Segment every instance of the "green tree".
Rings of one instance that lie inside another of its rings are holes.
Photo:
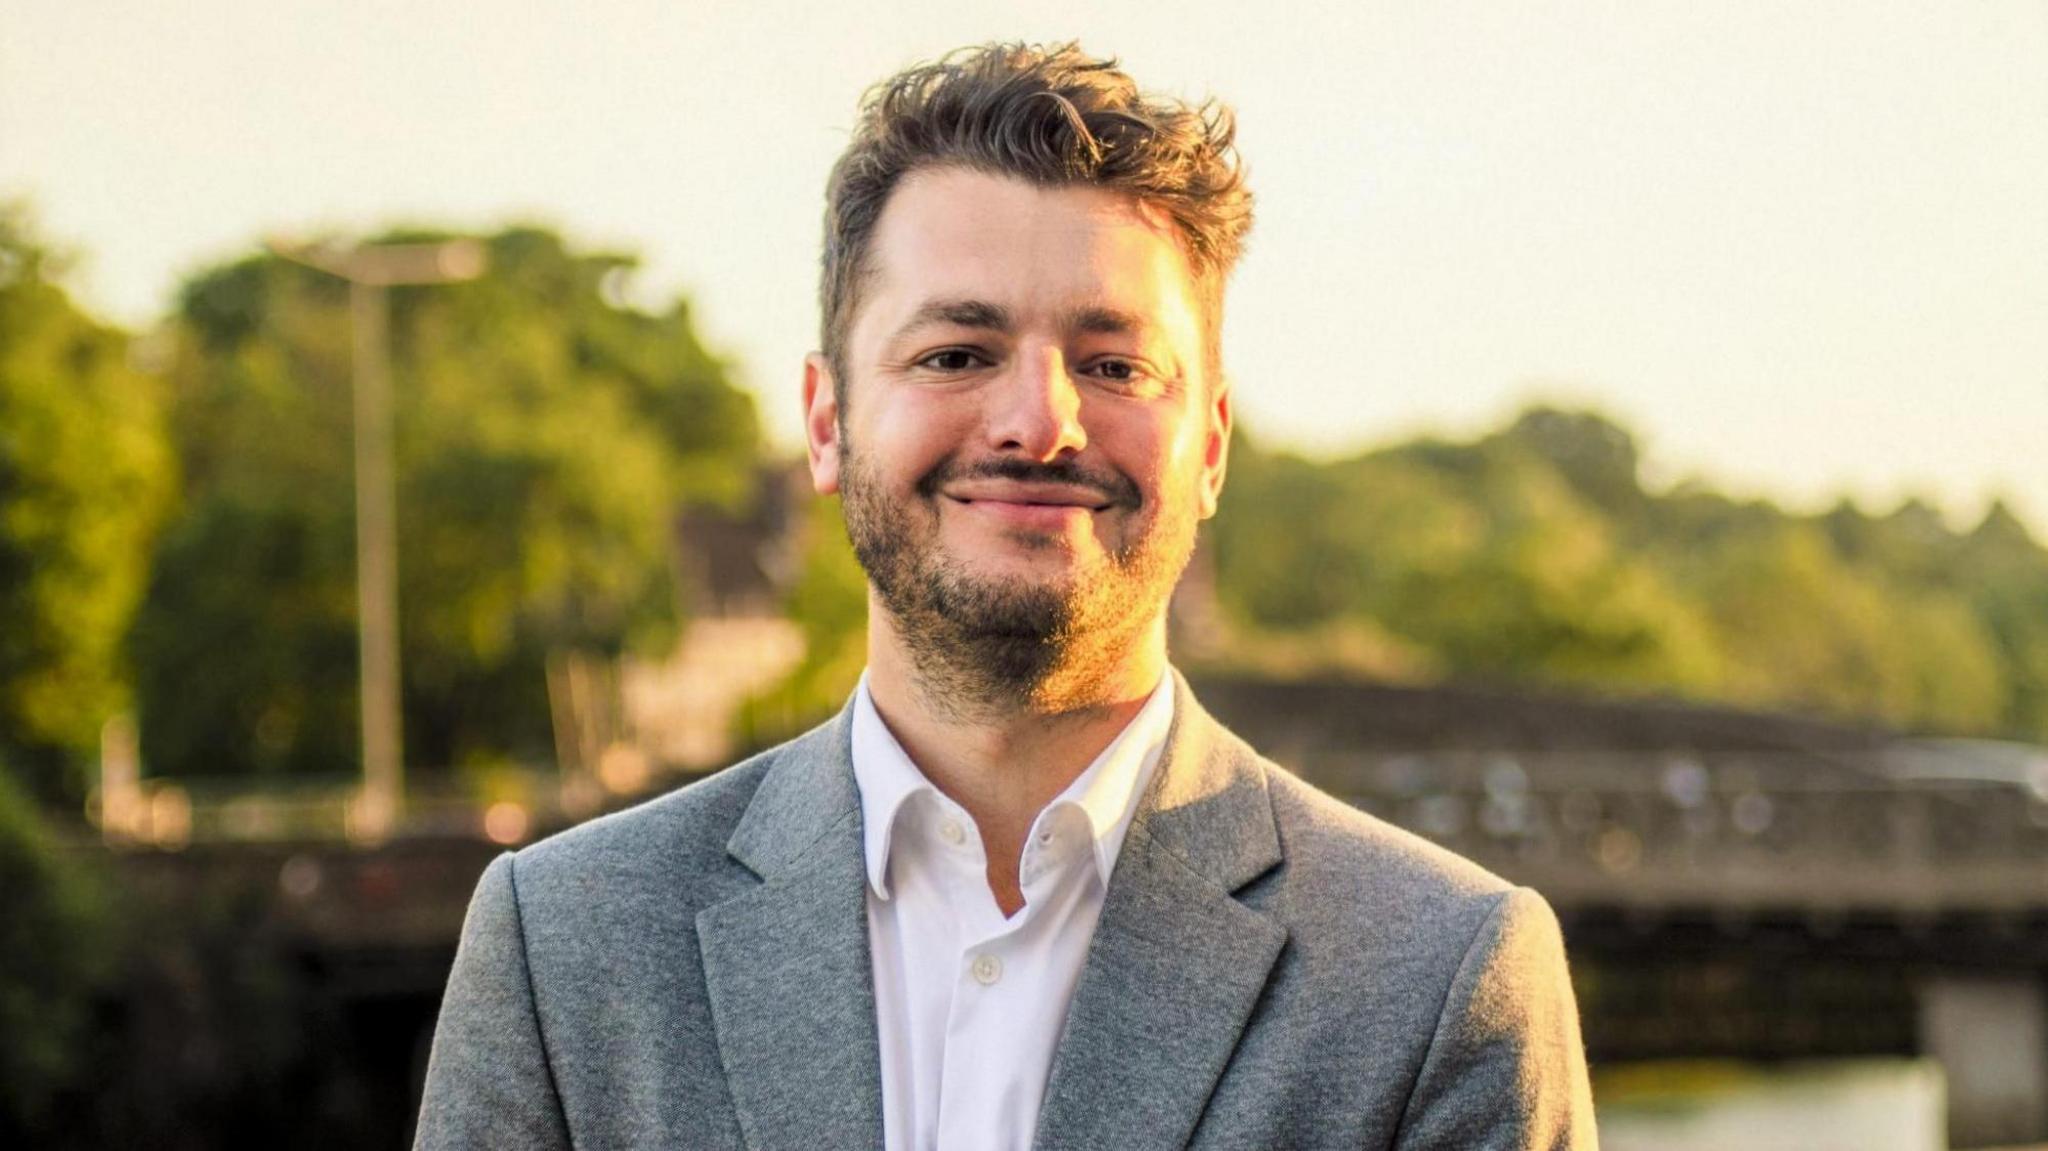
[[[1388,620],[1444,656],[1448,669],[1463,675],[1614,689],[1694,691],[1712,683],[1718,660],[1705,623],[1655,568],[1627,546],[1627,538],[1607,508],[1635,504],[1614,485],[1634,486],[1632,448],[1626,449],[1626,472],[1599,472],[1610,480],[1597,504],[1586,496],[1587,478],[1562,473],[1549,452],[1531,449],[1525,435],[1541,421],[1526,416],[1508,432],[1460,449],[1438,444],[1387,453],[1394,458],[1411,457],[1445,477],[1477,526],[1466,547],[1402,583],[1400,598],[1387,605]],[[1612,427],[1595,420],[1572,426],[1580,430]]]
[[[390,300],[398,466],[400,608],[408,759],[429,766],[550,755],[544,664],[550,650],[660,646],[679,622],[669,563],[672,512],[683,500],[743,500],[759,438],[752,404],[697,338],[684,301],[652,313],[626,304],[620,289],[634,262],[622,255],[574,253],[547,231],[518,227],[487,238],[491,270],[475,283],[392,289]],[[155,771],[197,774],[344,770],[355,761],[356,658],[347,287],[329,277],[265,255],[204,272],[185,288],[176,320],[173,429],[188,474],[186,501],[160,555],[148,608],[137,633],[144,756]],[[444,237],[406,232],[381,239],[415,241]]]
[[[2004,696],[1997,729],[2048,744],[2048,551],[2033,539],[2022,522],[2003,501],[1995,501],[1977,526],[1957,545],[1956,579],[1971,592],[1971,601],[1979,622],[1997,650],[2003,678]]]
[[[1467,445],[1425,439],[1327,465],[1251,452],[1248,468],[1237,464],[1214,535],[1223,598],[1253,629],[1321,630],[1340,621],[1391,637],[1409,649],[1403,661],[1439,674],[1615,687],[1693,689],[1711,683],[1716,658],[1702,619],[1669,588],[1661,575],[1618,544],[1614,526],[1546,456],[1512,434]]]
[[[1902,590],[1899,577],[1848,562],[1832,547],[1826,529],[1813,521],[1787,517],[1752,537],[1726,537],[1717,548],[1696,556],[1689,589],[1711,610],[1729,660],[1729,673],[1718,694],[1751,705],[1808,707],[1939,730],[1986,731],[1998,720],[2000,674],[1994,649],[1965,601],[1932,589]]]
[[[150,544],[174,481],[157,382],[130,367],[128,337],[85,316],[58,284],[64,265],[39,239],[24,207],[0,205],[0,622],[0,752],[42,795],[77,798],[102,723],[131,704],[121,645],[144,588]]]
[[[1498,438],[1523,448],[1546,461],[1579,497],[1610,518],[1627,523],[1641,514],[1647,497],[1640,483],[1640,452],[1630,432],[1597,412],[1561,409],[1538,405],[1523,411]]]
[[[1425,678],[1452,676],[1682,694],[1754,706],[1811,708],[1930,730],[2048,736],[2048,556],[2002,504],[1968,535],[1952,532],[1932,506],[1913,500],[1880,517],[1845,503],[1818,517],[1794,516],[1763,500],[1735,501],[1694,480],[1661,494],[1644,489],[1634,436],[1598,413],[1534,407],[1499,432],[1462,443],[1427,437],[1325,464],[1241,445],[1214,536],[1220,598],[1240,626],[1235,652],[1267,667],[1275,639],[1306,651],[1347,633],[1366,635],[1371,651],[1397,653],[1358,670]]]

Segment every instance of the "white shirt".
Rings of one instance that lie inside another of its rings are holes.
[[[864,676],[857,691],[851,738],[853,767],[861,798],[868,883],[867,904],[880,1047],[885,1145],[888,1151],[1028,1151],[1052,1060],[1127,828],[1160,756],[1173,712],[1172,679],[1166,675],[1125,730],[1035,818],[1020,860],[1024,907],[1006,920],[988,888],[985,852],[973,818],[926,780],[887,728],[873,705]]]

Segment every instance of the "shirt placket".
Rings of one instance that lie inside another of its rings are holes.
[[[1044,897],[1038,882],[1025,884],[1026,904],[1012,920],[1003,918],[987,887],[986,855],[970,820],[965,826],[958,867],[948,869],[954,907],[975,909],[960,917],[952,1006],[947,1023],[937,1132],[939,1149],[1025,1147],[1035,1116],[1024,1114],[1015,1063],[1005,1043],[1023,1013],[1039,1008],[1028,1000],[1030,950],[1025,946]],[[1027,847],[1022,864],[1038,878],[1043,865],[1036,843]]]
[[[986,909],[962,920],[952,1008],[948,1022],[938,1125],[938,1148],[1028,1146],[1040,1086],[1019,1080],[1017,1053],[1007,1041],[1033,1020],[1026,1014],[1045,1010],[1036,965],[1045,960],[1036,935],[1063,903],[1070,861],[1062,858],[1066,844],[1055,839],[1056,820],[1042,820],[1028,839],[1020,862],[1020,883],[1027,902],[1014,919],[1003,919],[987,888],[984,852],[962,853],[971,863],[954,874],[956,906]]]

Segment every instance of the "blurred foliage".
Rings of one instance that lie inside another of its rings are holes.
[[[92,754],[101,724],[130,704],[121,648],[145,584],[150,546],[173,485],[172,457],[165,440],[158,382],[130,367],[127,336],[89,320],[57,284],[65,264],[40,241],[25,208],[0,204],[0,622],[0,755],[45,796],[82,794],[78,766]]]
[[[1239,445],[1225,502],[1213,529],[1220,595],[1233,618],[1255,631],[1314,634],[1338,624],[1383,633],[1408,652],[1401,668],[1360,668],[1380,675],[1422,669],[1431,674],[1693,691],[1711,680],[1715,658],[1701,618],[1656,568],[1625,546],[1614,519],[1584,495],[1518,427],[1475,446],[1423,440],[1328,465]]]
[[[1760,707],[1807,709],[1937,731],[2048,740],[2048,554],[2001,502],[1970,532],[1953,532],[1932,508],[1914,501],[1875,517],[1846,502],[1819,516],[1792,515],[1765,501],[1736,502],[1692,482],[1658,494],[1641,485],[1639,451],[1628,431],[1595,413],[1532,407],[1502,431],[1462,444],[1426,438],[1323,464],[1240,441],[1223,507],[1212,528],[1219,596],[1236,631],[1221,660],[1286,667],[1288,647],[1312,655],[1292,661],[1297,668],[1330,667],[1395,679],[1467,678],[1668,694]]]
[[[94,1002],[111,972],[107,943],[112,937],[102,877],[75,854],[61,852],[44,827],[39,809],[0,766],[0,891],[5,891],[5,913],[0,915],[0,1143],[23,1147],[26,1135],[44,1125],[81,1074],[86,1059]]]
[[[630,257],[572,252],[550,232],[520,227],[486,238],[490,270],[476,282],[389,289],[398,476],[400,605],[408,760],[427,767],[549,758],[552,748],[544,666],[550,650],[662,650],[680,620],[670,560],[672,512],[682,500],[744,501],[758,444],[753,403],[698,340],[683,301],[651,314],[622,299]],[[266,254],[200,273],[186,286],[173,325],[171,431],[186,474],[184,501],[166,534],[135,640],[144,757],[155,775],[349,771],[356,760],[356,662],[349,286],[335,278]],[[378,240],[416,242],[447,238],[407,232]]]

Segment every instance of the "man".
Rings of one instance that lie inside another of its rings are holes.
[[[912,70],[876,89],[828,187],[821,352],[806,360],[803,389],[813,484],[842,498],[848,532],[870,581],[869,668],[844,712],[820,728],[684,790],[496,860],[476,891],[435,1039],[418,1134],[420,1147],[1352,1148],[1591,1147],[1594,1135],[1580,1038],[1556,922],[1538,896],[1324,796],[1257,755],[1206,715],[1166,660],[1166,601],[1222,488],[1233,405],[1218,346],[1224,282],[1251,219],[1227,112],[1141,96],[1123,73],[1076,50],[994,46]]]

